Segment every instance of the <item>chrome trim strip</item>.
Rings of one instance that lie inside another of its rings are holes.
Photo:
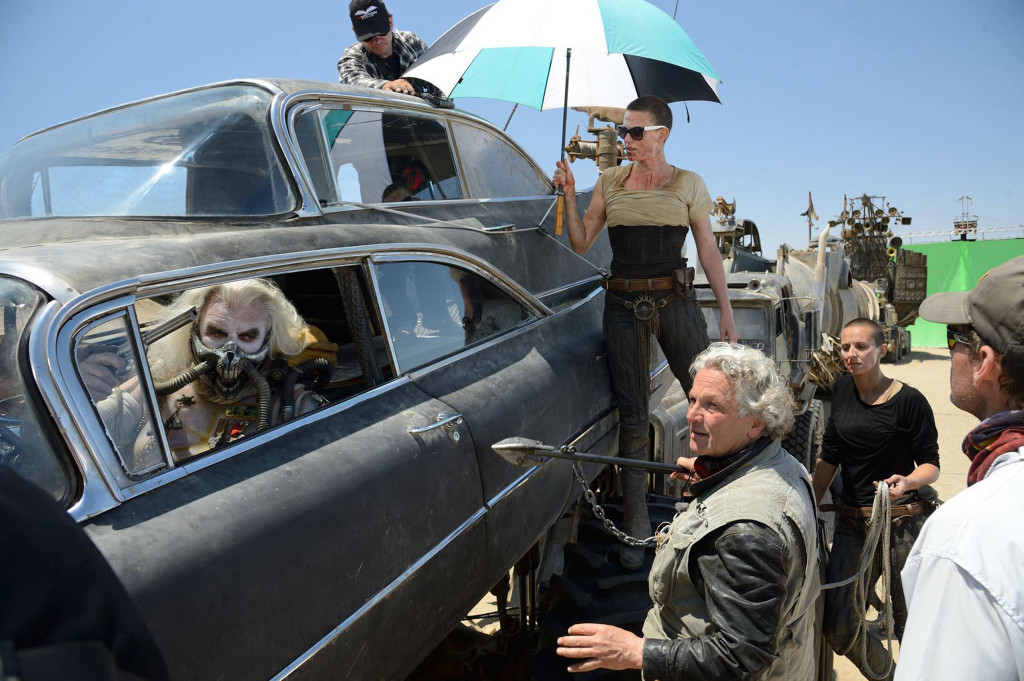
[[[567,291],[577,288],[582,288],[592,281],[596,286],[604,279],[599,275],[594,275],[560,287],[551,289],[538,293],[537,297],[542,300],[559,295]],[[587,300],[600,291],[596,291],[585,297]]]
[[[486,501],[487,508],[492,508],[509,496],[517,489],[523,486],[529,478],[538,473],[540,469],[540,464],[529,468],[522,475],[515,479],[508,485],[497,493],[494,497]]]
[[[108,484],[102,469],[92,457],[85,455],[90,449],[90,438],[82,429],[83,424],[76,420],[76,411],[68,401],[69,391],[53,361],[59,361],[57,331],[60,327],[62,308],[55,302],[50,302],[42,309],[29,337],[28,350],[30,368],[45,405],[56,423],[57,431],[63,434],[71,454],[71,465],[75,466],[82,480],[82,495],[68,511],[77,520],[82,520],[119,505],[121,499],[115,489]]]
[[[318,652],[329,644],[373,607],[389,596],[416,571],[439,553],[456,539],[482,520],[487,510],[486,507],[481,507],[444,539],[410,566],[383,589],[372,597],[358,609],[302,654],[273,677],[272,681],[284,679],[297,670]]]
[[[63,305],[71,301],[78,293],[75,289],[50,271],[36,266],[9,260],[0,260],[0,276],[9,275],[27,282],[40,289]]]
[[[400,376],[404,373],[395,349],[395,344],[392,340],[394,336],[385,311],[386,309],[382,295],[380,282],[371,256],[362,261],[363,270],[372,289],[371,293],[376,305],[374,312],[381,325],[383,338],[385,339],[385,345],[392,367],[393,375]]]
[[[319,216],[322,212],[305,165],[301,160],[301,152],[293,132],[294,118],[301,114],[314,109],[313,107],[301,107],[289,108],[290,97],[280,92],[273,100],[270,109],[270,123],[293,179],[299,190],[301,204],[295,212],[298,217],[305,218]]]

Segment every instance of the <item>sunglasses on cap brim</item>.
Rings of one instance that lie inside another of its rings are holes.
[[[628,128],[621,125],[617,127],[617,133],[618,137],[624,140],[628,134],[634,141],[639,141],[643,139],[645,131],[668,128],[663,125],[639,126]]]

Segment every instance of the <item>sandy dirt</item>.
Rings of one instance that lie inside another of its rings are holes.
[[[976,418],[954,407],[949,400],[949,354],[947,349],[925,348],[914,350],[898,364],[882,364],[883,374],[893,377],[918,389],[929,401],[935,416],[939,437],[941,476],[933,486],[944,501],[965,488],[969,461],[960,449],[964,436],[979,422]],[[837,657],[833,666],[836,681],[858,681],[865,678],[856,667],[844,658]]]

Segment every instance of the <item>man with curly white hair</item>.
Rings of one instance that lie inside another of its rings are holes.
[[[781,447],[780,440],[793,424],[793,403],[787,383],[764,353],[739,345],[718,342],[699,355],[690,367],[694,385],[689,395],[690,450],[697,458],[679,460],[692,473],[672,475],[688,482],[672,526],[662,532],[648,582],[653,603],[644,625],[642,638],[614,626],[590,623],[573,625],[558,641],[558,654],[581,660],[568,668],[575,673],[599,668],[642,669],[645,679],[729,678],[734,679],[814,679],[814,605],[820,590],[814,498],[809,477],[800,464]]]

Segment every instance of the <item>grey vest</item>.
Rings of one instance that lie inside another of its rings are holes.
[[[721,484],[695,497],[673,521],[665,543],[656,554],[649,578],[650,594],[654,604],[643,627],[643,637],[665,639],[692,638],[715,633],[702,595],[689,579],[690,549],[704,536],[736,521],[749,520],[761,523],[778,533],[793,554],[778,638],[778,656],[762,679],[812,679],[815,667],[814,634],[814,604],[820,589],[817,555],[817,525],[809,476],[800,464],[781,447],[779,441],[774,441]]]

